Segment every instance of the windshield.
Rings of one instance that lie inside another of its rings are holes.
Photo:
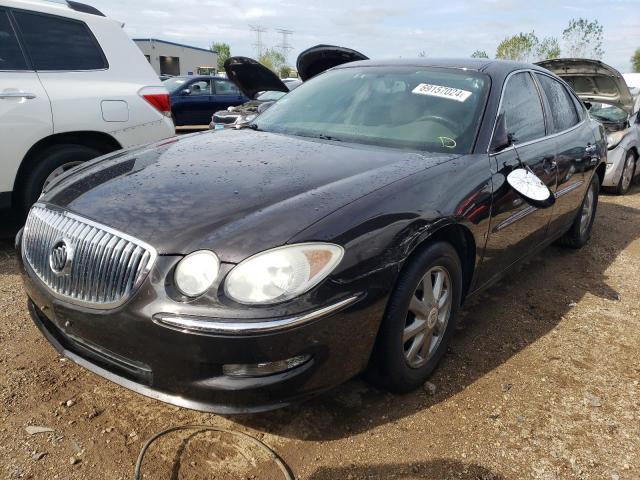
[[[277,91],[266,91],[259,93],[256,97],[257,100],[264,101],[275,101],[281,98],[287,92]]]
[[[592,105],[589,111],[589,113],[599,121],[614,123],[618,123],[623,122],[627,120],[627,113],[623,110],[615,106],[607,104],[595,102],[592,102]]]
[[[490,80],[486,75],[461,70],[421,67],[395,67],[371,67],[343,68],[326,72],[291,92],[258,117],[256,127],[262,130],[287,134],[417,150],[456,153],[469,153],[472,149],[485,104]]]
[[[177,91],[181,88],[182,88],[185,83],[187,83],[187,80],[183,78],[175,77],[174,78],[170,78],[163,81],[163,84],[171,94]]]

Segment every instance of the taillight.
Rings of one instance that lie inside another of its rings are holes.
[[[170,97],[166,89],[159,87],[145,87],[139,91],[140,96],[146,100],[151,105],[162,114],[168,117],[171,117],[171,106]]]

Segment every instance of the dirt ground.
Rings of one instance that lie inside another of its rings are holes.
[[[625,197],[603,196],[591,243],[579,252],[552,247],[468,305],[450,351],[430,381],[436,386],[398,397],[375,390],[358,378],[312,401],[267,414],[228,418],[180,409],[134,394],[60,358],[29,321],[11,242],[0,243],[0,478],[57,479],[131,479],[136,456],[147,437],[167,427],[187,423],[200,423],[252,433],[274,448],[288,463],[298,479],[456,479],[479,480],[516,479],[640,479],[640,186]],[[151,447],[144,464],[145,479],[282,479],[267,457],[245,443],[212,433],[184,432],[164,437]],[[50,427],[54,432],[28,434],[26,426]]]

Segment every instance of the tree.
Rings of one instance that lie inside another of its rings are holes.
[[[539,44],[537,48],[537,56],[539,60],[546,60],[550,59],[559,58],[561,54],[561,50],[559,42],[556,37],[545,37]]]
[[[211,51],[217,52],[218,56],[217,65],[218,70],[220,71],[224,70],[224,64],[227,59],[231,56],[229,44],[225,43],[212,42],[210,48]]]
[[[635,52],[631,58],[632,68],[634,72],[636,72],[640,73],[640,48],[637,48]]]
[[[281,78],[286,78],[291,76],[291,67],[286,65],[282,65],[284,66],[281,66],[278,73]]]
[[[601,59],[604,53],[603,46],[603,27],[598,20],[590,21],[583,18],[569,20],[568,26],[563,32],[563,38],[565,45],[565,52],[569,57],[586,58]]]
[[[533,31],[530,33],[521,33],[505,39],[498,45],[496,52],[496,58],[519,61],[529,61],[534,55],[539,42],[538,38]]]
[[[278,73],[285,64],[285,58],[283,54],[277,50],[273,48],[268,48],[258,57],[258,61],[263,65],[271,70],[275,73]]]
[[[471,54],[471,58],[473,58],[488,59],[489,57],[485,50],[476,50]]]

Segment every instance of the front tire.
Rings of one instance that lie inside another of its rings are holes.
[[[629,151],[626,156],[624,165],[618,185],[616,189],[616,194],[623,195],[627,193],[632,183],[635,172],[636,165],[636,161],[635,156],[633,152]]]
[[[444,354],[453,333],[461,299],[462,283],[462,270],[460,260],[455,250],[449,243],[437,242],[428,246],[414,256],[401,274],[390,298],[378,336],[373,356],[371,377],[379,386],[394,392],[408,392],[420,387],[432,373]]]
[[[592,227],[596,216],[600,187],[600,183],[598,175],[594,174],[577,215],[570,229],[559,241],[560,245],[571,248],[578,249],[584,246],[588,241],[591,235]]]

